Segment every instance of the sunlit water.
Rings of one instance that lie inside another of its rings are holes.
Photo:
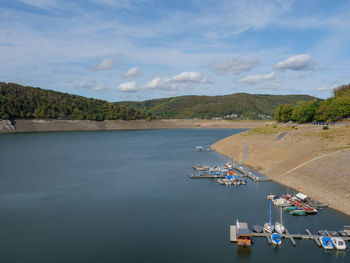
[[[268,203],[265,196],[271,193],[285,193],[288,189],[275,183],[256,183],[249,181],[247,186],[223,186],[210,179],[189,179],[187,175],[195,164],[224,164],[229,159],[214,152],[195,152],[195,145],[208,146],[218,140],[242,130],[213,130],[193,129],[189,130],[157,130],[45,133],[0,135],[0,262],[202,262],[350,262],[350,250],[340,253],[335,251],[327,252],[317,247],[313,241],[297,241],[297,246],[293,247],[288,240],[284,240],[282,247],[268,246],[266,239],[255,239],[254,245],[248,250],[238,249],[236,245],[229,242],[229,225],[234,223],[237,218],[250,224],[262,224],[268,220]],[[350,217],[329,209],[324,209],[317,216],[295,217],[283,212],[286,227],[293,233],[304,233],[305,227],[314,232],[320,229],[339,230],[342,225],[350,223]],[[279,210],[273,208],[274,219],[279,219]]]

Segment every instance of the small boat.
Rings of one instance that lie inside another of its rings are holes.
[[[308,214],[317,214],[317,209],[316,209],[312,207],[307,205],[307,206],[304,207],[304,211]]]
[[[281,245],[282,243],[282,239],[281,235],[277,233],[273,233],[271,236],[271,240],[274,245]]]
[[[346,237],[349,235],[345,234],[347,233],[343,231],[345,230],[341,230],[337,232],[341,235],[339,236]]]
[[[274,227],[272,223],[272,213],[271,202],[271,198],[270,200],[270,216],[269,220],[270,218],[269,222],[265,223],[264,226],[264,231],[268,233],[272,234],[274,230]]]
[[[350,225],[344,225],[344,230],[343,230],[349,237],[350,235]]]
[[[291,211],[290,214],[296,216],[305,216],[306,214],[304,210],[293,210],[295,211]]]
[[[268,201],[269,200],[276,198],[275,197],[275,195],[271,195],[273,194],[267,196]]]
[[[325,230],[320,230],[319,229],[318,234],[322,236],[327,236],[327,234]]]
[[[263,227],[259,225],[253,225],[253,231],[257,233],[262,233],[263,231]]]
[[[331,240],[334,245],[334,247],[338,250],[346,250],[346,246],[345,242],[342,238],[338,237],[334,237],[332,238],[331,239]]]
[[[289,207],[284,207],[283,209],[287,211],[299,210],[300,208],[299,207],[291,206]]]
[[[273,199],[272,201],[274,205],[282,207],[287,207],[292,205],[289,201],[283,198],[279,198],[277,199]]]
[[[335,236],[333,237],[338,236],[338,232],[336,231],[330,231],[328,232],[332,235],[330,236]]]
[[[285,231],[285,228],[282,222],[283,222],[282,219],[282,207],[280,207],[280,222],[275,222],[275,231],[280,234],[282,235]]]
[[[272,225],[268,222],[264,224],[264,231],[268,233],[272,234],[274,230],[274,226]]]
[[[334,248],[334,244],[332,242],[331,238],[326,236],[322,236],[318,238],[320,239],[319,240],[321,244],[324,249],[330,250]]]

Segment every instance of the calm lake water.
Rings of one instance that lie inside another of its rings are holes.
[[[317,247],[313,241],[298,241],[295,248],[286,239],[280,247],[268,246],[266,239],[255,239],[255,244],[248,250],[238,250],[236,245],[229,242],[229,225],[234,224],[237,218],[252,224],[262,224],[268,220],[269,206],[265,196],[271,193],[287,193],[286,187],[273,183],[256,183],[249,181],[247,186],[223,186],[210,179],[189,179],[187,175],[195,164],[224,165],[229,159],[214,152],[195,152],[195,145],[208,146],[218,140],[241,131],[229,129],[214,130],[192,129],[188,130],[149,130],[127,131],[45,133],[0,135],[0,262],[100,262],[314,262],[350,262],[350,249],[343,253],[335,251],[327,252]],[[330,209],[323,209],[317,216],[297,217],[284,213],[284,222],[291,233],[304,233],[305,227],[314,232],[320,229],[339,230],[342,225],[350,224],[350,217]],[[273,208],[274,219],[279,219],[279,209]]]

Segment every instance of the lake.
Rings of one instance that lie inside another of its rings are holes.
[[[298,241],[295,248],[285,239],[281,247],[268,246],[266,239],[255,239],[254,245],[248,250],[238,249],[236,245],[229,242],[229,225],[235,223],[236,219],[247,222],[250,226],[267,222],[269,215],[269,204],[266,197],[270,193],[281,194],[291,190],[274,182],[255,183],[249,180],[246,186],[221,186],[213,179],[190,179],[187,175],[194,165],[224,165],[229,159],[215,152],[195,152],[195,145],[202,145],[206,148],[216,141],[241,131],[236,129],[181,129],[177,130],[151,130],[6,134],[0,135],[0,262],[100,262],[299,262],[350,262],[350,251],[342,252],[335,251],[327,252],[320,248],[312,241]],[[290,233],[303,233],[307,227],[314,233],[319,229],[339,230],[344,224],[350,224],[350,217],[330,209],[323,209],[316,216],[294,217],[284,212],[283,219]],[[279,209],[273,208],[273,220],[279,220]]]

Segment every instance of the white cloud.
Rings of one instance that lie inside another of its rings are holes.
[[[139,75],[140,71],[141,70],[137,67],[132,67],[134,68],[130,68],[125,74],[124,72],[124,77],[126,78],[130,78],[137,77]]]
[[[170,78],[162,78],[158,77],[153,79],[145,84],[142,88],[144,90],[162,90],[181,91],[186,89],[192,84],[210,84],[214,83],[214,80],[207,78],[202,77],[202,75],[198,72],[183,72]]]
[[[206,77],[202,79],[201,82],[203,84],[214,84],[215,82],[215,80],[208,77]]]
[[[226,74],[237,75],[243,72],[249,71],[251,69],[257,64],[257,60],[253,59],[249,60],[233,59],[229,59],[231,60],[226,60],[219,63],[215,63],[211,65],[212,70],[217,73],[220,74]]]
[[[108,70],[112,68],[115,63],[114,59],[112,58],[108,58],[104,59],[97,67],[97,70]]]
[[[57,1],[53,0],[21,0],[19,1],[25,4],[40,8],[50,8],[57,7],[58,5]]]
[[[332,91],[336,88],[340,86],[338,84],[334,84],[330,86],[324,86],[317,88],[316,87],[316,91]]]
[[[308,70],[313,68],[314,64],[312,60],[312,58],[310,54],[301,54],[294,56],[290,57],[283,61],[277,63],[275,67],[276,69],[285,70],[292,70],[297,71],[304,70]]]
[[[198,72],[183,72],[177,75],[172,77],[172,81],[177,82],[199,82],[202,78],[201,74]]]
[[[101,85],[97,85],[97,86],[92,87],[92,90],[97,91],[101,91],[106,89]]]
[[[118,91],[127,92],[133,92],[138,90],[137,87],[136,82],[125,82],[123,83],[122,83],[116,88]]]
[[[143,86],[143,89],[158,89],[164,87],[165,83],[170,81],[168,80],[170,79],[161,79],[160,77],[156,77],[158,78],[155,78],[148,82]]]
[[[96,91],[102,91],[107,89],[101,85],[99,85],[94,82],[81,82],[77,84],[74,87],[77,89],[88,89]]]
[[[245,77],[239,80],[238,82],[243,83],[250,84],[254,84],[262,82],[271,80],[275,78],[275,72],[271,72],[271,73],[263,75],[253,75]]]

